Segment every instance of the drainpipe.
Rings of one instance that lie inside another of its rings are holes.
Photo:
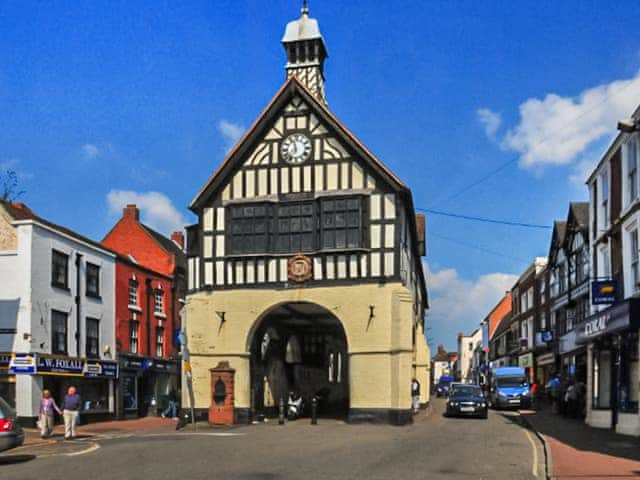
[[[151,338],[152,334],[151,329],[151,319],[152,313],[150,304],[152,293],[151,279],[147,278],[145,281],[146,287],[146,315],[147,347],[147,356],[151,357]]]
[[[76,357],[81,357],[80,346],[80,339],[81,317],[80,305],[81,299],[81,264],[82,254],[76,253],[75,265],[76,267],[76,293],[75,297],[76,311],[76,331],[75,335],[76,345]]]

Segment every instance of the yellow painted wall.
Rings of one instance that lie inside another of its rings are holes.
[[[411,292],[399,283],[275,290],[247,289],[200,292],[188,296],[185,311],[185,321],[192,366],[196,408],[208,408],[210,401],[210,370],[221,361],[227,361],[236,370],[235,385],[235,406],[241,408],[250,408],[250,382],[249,351],[253,332],[261,320],[275,307],[289,302],[311,302],[325,308],[340,320],[345,330],[349,352],[350,408],[376,408],[407,409],[411,407],[410,384],[417,358],[423,359],[423,353],[417,356],[412,346],[412,331],[414,320]],[[369,320],[369,305],[374,305],[374,317]],[[428,387],[428,376],[426,381],[419,379],[425,391]],[[221,322],[216,312],[224,312],[225,321]],[[417,337],[418,345],[425,340],[422,335]],[[187,395],[184,391],[183,405],[187,405]]]

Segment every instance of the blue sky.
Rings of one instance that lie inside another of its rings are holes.
[[[326,89],[330,108],[369,148],[413,188],[417,206],[473,215],[548,225],[565,217],[569,201],[588,198],[582,181],[615,133],[615,119],[630,114],[640,101],[640,41],[637,35],[640,1],[466,2],[364,1],[334,2],[310,0],[311,15],[319,20],[330,55],[326,65]],[[301,2],[295,0],[247,1],[37,1],[0,1],[0,168],[18,171],[25,200],[38,214],[99,240],[117,220],[122,203],[135,200],[142,208],[144,221],[165,232],[195,219],[185,207],[223,158],[226,150],[267,104],[284,79],[284,54],[280,41],[286,22],[298,17]],[[453,348],[457,331],[471,331],[532,259],[547,254],[550,232],[470,222],[430,215],[428,219],[428,270],[432,308],[428,315],[432,341]],[[460,190],[511,159],[515,161],[492,177],[460,195]]]

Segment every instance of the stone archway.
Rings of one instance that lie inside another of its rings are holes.
[[[339,319],[324,307],[308,302],[289,302],[273,307],[257,321],[249,340],[250,357],[251,407],[254,415],[276,416],[280,398],[286,403],[290,391],[301,395],[307,407],[302,414],[308,416],[311,399],[315,396],[319,399],[318,414],[322,416],[346,417],[349,409],[349,381],[348,348],[345,330]]]

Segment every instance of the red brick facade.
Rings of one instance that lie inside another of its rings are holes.
[[[129,260],[125,257],[119,256],[116,265],[116,337],[118,352],[135,354],[143,356],[166,358],[171,357],[176,353],[174,343],[174,332],[176,328],[174,320],[179,309],[174,298],[175,292],[172,287],[173,282],[171,277],[164,276],[139,266]],[[135,284],[137,293],[137,305],[130,304],[130,288]],[[162,296],[162,311],[156,311],[155,305],[156,299],[156,293]],[[162,333],[162,342],[161,355],[158,354],[158,333]],[[136,329],[137,339],[133,340],[135,344],[132,349],[132,328]]]

